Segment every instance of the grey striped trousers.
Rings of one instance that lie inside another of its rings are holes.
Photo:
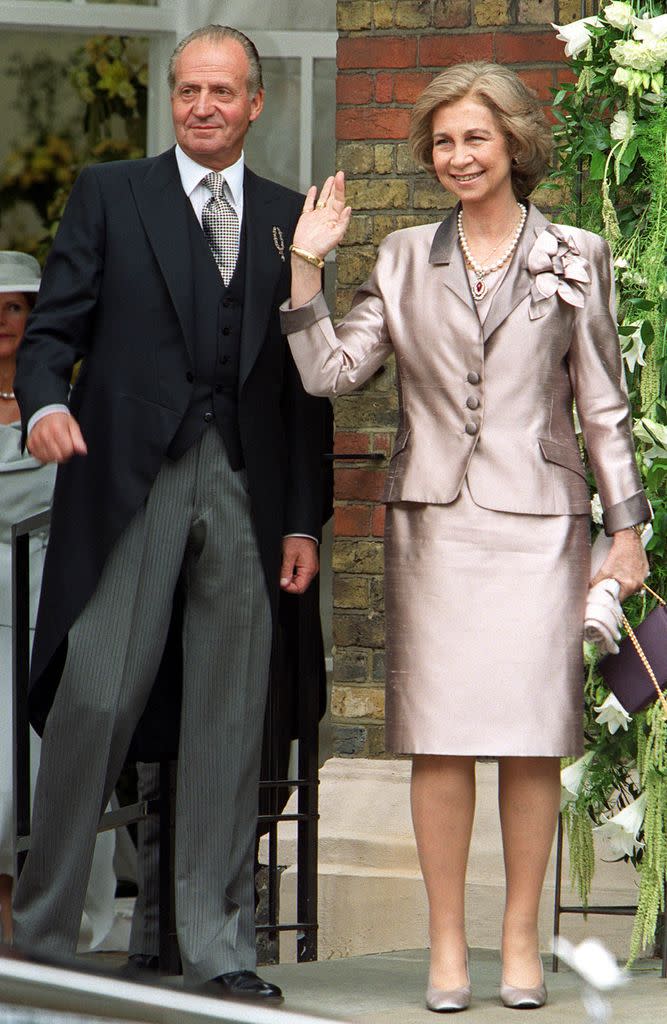
[[[99,817],[112,792],[157,671],[169,624],[173,592],[180,577],[184,587],[183,694],[176,802],[176,904],[177,930],[186,982],[199,983],[227,971],[254,968],[254,851],[261,738],[271,644],[271,618],[266,584],[254,534],[244,472],[231,471],[218,431],[211,426],[180,460],[163,464],[146,502],[115,545],[92,597],[70,632],[67,662],[46,727],[34,801],[31,849],[17,887],[15,902],[15,942],[22,948],[60,955],[74,952]]]

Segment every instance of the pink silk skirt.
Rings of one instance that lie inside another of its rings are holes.
[[[475,505],[465,484],[459,497],[449,505],[394,503],[387,506],[385,537],[385,592],[387,627],[386,747],[394,753],[493,756],[580,756],[583,742],[583,623],[590,564],[589,516],[538,516],[493,511]]]

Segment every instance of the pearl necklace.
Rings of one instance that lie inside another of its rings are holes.
[[[505,252],[492,264],[486,267],[481,264],[472,256],[463,227],[463,209],[459,210],[457,221],[458,234],[462,250],[466,261],[475,274],[476,280],[472,288],[472,292],[474,300],[479,301],[487,294],[488,290],[484,278],[496,270],[500,269],[512,256],[518,244],[527,216],[527,208],[521,204],[516,203],[520,210],[520,218],[509,245]]]
[[[11,400],[15,400],[15,395],[14,391],[0,391],[0,399]]]

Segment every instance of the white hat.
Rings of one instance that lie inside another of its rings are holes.
[[[0,293],[11,292],[35,292],[39,291],[41,271],[38,261],[33,257],[25,253],[16,251],[0,251]]]

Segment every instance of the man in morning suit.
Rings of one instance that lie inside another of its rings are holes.
[[[43,461],[60,462],[31,673],[32,719],[44,727],[41,766],[35,795],[31,846],[15,897],[15,942],[24,949],[58,956],[74,952],[98,819],[109,798],[152,685],[168,635],[175,589],[182,593],[183,688],[176,811],[176,905],[178,938],[186,983],[232,997],[279,999],[281,991],[256,976],[253,873],[259,761],[272,629],[279,589],[302,594],[316,573],[321,511],[320,467],[323,406],[305,394],[279,326],[278,307],[290,292],[288,250],[303,198],[243,168],[243,138],[263,108],[261,69],[254,44],[234,29],[212,25],[188,35],[172,56],[168,75],[177,147],[155,158],[87,167],[74,187],[46,267],[40,297],[23,343],[16,385],[30,452]],[[84,360],[70,395],[71,367]]]

